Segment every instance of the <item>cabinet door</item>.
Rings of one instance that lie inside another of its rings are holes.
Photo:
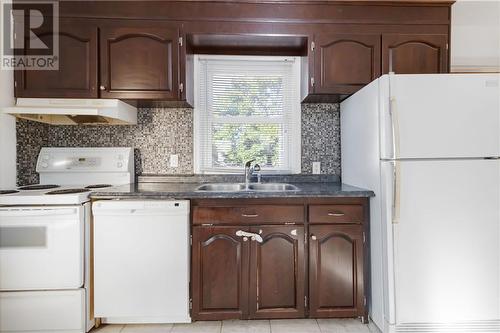
[[[448,59],[447,51],[448,35],[398,34],[384,34],[382,37],[382,72],[385,74],[391,72],[398,74],[412,74],[441,73],[448,72],[447,58]]]
[[[249,307],[249,318],[303,318],[305,314],[305,285],[304,226],[288,225],[285,226],[264,226],[252,228],[252,232],[257,233],[262,237],[262,242],[251,240]]]
[[[237,236],[236,232],[241,228],[233,227],[201,227],[193,227],[192,262],[192,299],[193,303],[192,314],[193,319],[202,320],[242,319],[247,316],[248,296],[248,248],[249,241]]]
[[[341,225],[337,226],[327,225],[315,225],[310,227],[309,283],[310,301],[310,316],[318,318],[323,317],[349,317],[362,316],[364,312],[363,258],[363,235],[362,226],[356,225]]]
[[[17,97],[41,97],[64,98],[94,98],[98,97],[97,86],[97,26],[90,21],[79,19],[71,19],[61,18],[59,28],[59,70],[19,70],[15,72],[16,86],[15,92]],[[52,31],[46,31],[38,36],[42,41],[53,33]]]
[[[315,77],[317,82],[315,86],[315,93],[344,94],[349,94],[356,91],[376,78],[380,75],[380,53],[381,35],[332,34],[318,34],[316,38],[315,65]]]
[[[178,86],[179,62],[179,30],[176,26],[164,23],[147,23],[143,22],[134,24],[130,23],[116,24],[102,28],[100,40],[101,54],[101,97],[107,98],[156,99],[177,99],[179,95]]]

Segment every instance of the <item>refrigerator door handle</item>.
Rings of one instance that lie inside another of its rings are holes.
[[[398,224],[400,219],[400,196],[401,178],[401,174],[400,161],[396,160],[393,160],[393,191],[392,214],[392,224]]]
[[[390,101],[390,108],[389,106],[391,121],[392,141],[393,159],[397,159],[400,155],[400,140],[399,123],[399,119],[397,109],[396,98],[391,96]]]

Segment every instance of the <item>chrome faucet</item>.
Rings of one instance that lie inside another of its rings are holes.
[[[244,170],[245,174],[245,187],[247,190],[250,182],[250,179],[254,171],[254,168],[256,167],[252,167],[252,163],[256,160],[254,159],[247,161],[245,164]],[[260,170],[260,165],[259,168]]]
[[[257,183],[261,184],[261,168],[259,164],[255,164],[254,167],[254,172],[258,173],[257,174]]]

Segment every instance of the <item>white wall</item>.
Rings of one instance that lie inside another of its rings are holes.
[[[452,5],[451,50],[451,72],[496,72],[500,71],[500,0],[459,0]]]
[[[10,188],[16,186],[16,134],[15,119],[13,116],[2,114],[0,111],[0,189]],[[0,108],[14,105],[13,79],[13,75],[12,71],[0,70]]]

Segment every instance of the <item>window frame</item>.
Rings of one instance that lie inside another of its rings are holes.
[[[293,61],[292,68],[292,75],[291,80],[296,83],[291,98],[291,109],[289,114],[291,118],[288,125],[286,121],[287,117],[283,116],[281,121],[272,121],[287,127],[287,146],[283,150],[284,158],[283,156],[284,167],[279,169],[262,168],[262,174],[282,174],[286,173],[297,174],[301,172],[301,73],[301,57],[267,56],[213,55],[193,55],[193,71],[194,77],[193,84],[194,88],[193,95],[194,99],[193,120],[193,127],[194,141],[193,152],[194,172],[197,174],[216,174],[241,173],[244,167],[232,168],[205,168],[203,165],[203,159],[204,155],[203,146],[205,133],[203,130],[209,126],[202,126],[202,122],[205,117],[201,105],[199,88],[201,71],[200,60],[222,60],[263,61]],[[253,121],[248,122],[248,124],[255,123],[268,123],[271,119],[263,118],[264,122],[259,122],[257,116],[249,118]],[[237,116],[232,116],[232,119],[228,123],[241,123],[241,118]],[[205,101],[205,106],[209,103]]]

